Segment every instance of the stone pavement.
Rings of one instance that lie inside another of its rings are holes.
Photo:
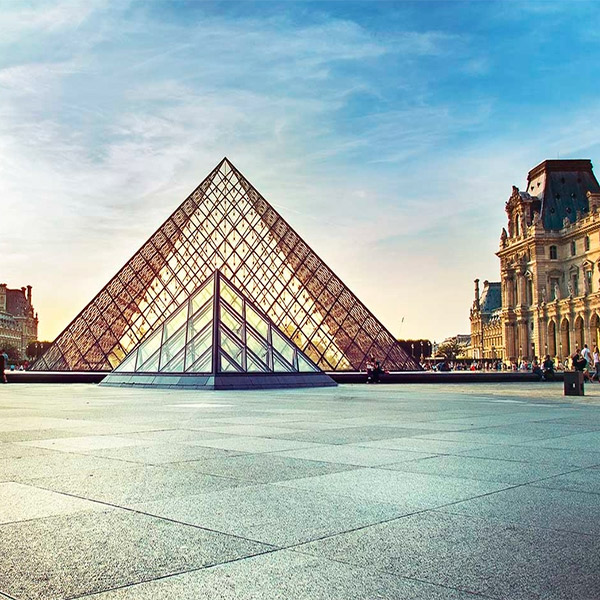
[[[0,385],[0,598],[47,600],[77,598],[100,600],[245,600],[508,599],[600,599],[600,386],[586,386],[586,398],[564,399],[561,384],[342,385],[336,389],[234,392],[103,389],[93,385]]]

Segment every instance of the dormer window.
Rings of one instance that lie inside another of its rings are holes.
[[[550,259],[553,260],[557,260],[558,256],[557,255],[557,246],[555,245],[551,245],[549,249]]]

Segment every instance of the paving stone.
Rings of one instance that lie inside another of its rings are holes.
[[[423,458],[428,458],[435,455],[411,451],[393,450],[382,448],[369,448],[358,446],[337,444],[339,445],[323,445],[316,448],[290,450],[277,453],[281,456],[286,456],[317,461],[360,466],[376,466],[416,460]]]
[[[597,495],[573,491],[542,488],[528,485],[505,490],[482,497],[456,503],[446,509],[449,512],[500,520],[529,527],[540,527],[594,535],[600,535],[600,503]]]
[[[574,450],[582,450],[597,451],[600,447],[600,431],[594,431],[585,433],[568,435],[554,438],[530,441],[522,445],[528,446],[548,448],[558,448]]]
[[[0,526],[0,590],[13,597],[25,600],[59,600],[79,596],[225,562],[268,551],[268,546],[143,515],[116,509],[108,512],[55,517]]]
[[[299,543],[389,519],[404,513],[403,509],[397,505],[365,501],[358,503],[351,499],[316,492],[265,485],[259,485],[221,491],[215,493],[198,496],[167,498],[152,502],[144,502],[133,506],[136,510],[209,529],[232,534],[281,547]]]
[[[187,442],[169,444],[165,443],[156,444],[140,439],[140,445],[122,448],[112,448],[82,451],[82,454],[92,455],[97,457],[150,465],[157,465],[169,463],[177,463],[238,455],[244,453],[240,451],[231,451],[197,445],[197,443]]]
[[[252,482],[275,482],[348,470],[352,469],[352,465],[335,464],[313,460],[304,460],[297,458],[266,453],[260,454],[247,454],[223,458],[192,462],[188,463],[189,467],[205,473],[226,477],[231,477]]]
[[[413,451],[431,454],[453,454],[482,447],[490,444],[490,442],[467,442],[439,440],[431,438],[412,437],[408,438],[397,438],[367,442],[361,442],[354,445],[372,448],[382,448]]]
[[[432,458],[386,465],[381,468],[416,473],[427,473],[437,475],[477,480],[518,484],[534,482],[549,477],[561,474],[574,468],[572,467],[563,467],[545,464],[528,463],[462,456],[437,456]]]
[[[270,438],[241,436],[239,437],[231,437],[219,439],[212,439],[195,442],[195,445],[234,451],[253,453],[282,451],[296,448],[313,447],[317,445],[310,442],[303,442]]]
[[[25,442],[20,442],[22,445],[66,452],[82,452],[110,448],[121,448],[144,444],[139,440],[116,436],[105,435],[95,436],[90,436],[63,438],[38,440]]]
[[[398,472],[377,468],[355,470],[303,479],[296,479],[276,484],[282,486],[311,490],[322,493],[339,495],[353,498],[358,501],[381,502],[396,504],[402,507],[406,512],[435,507],[485,494],[506,488],[508,484],[470,480],[426,474]]]
[[[525,446],[510,446],[506,445],[500,446],[486,446],[473,450],[462,451],[457,455],[506,460],[543,464],[552,464],[568,466],[571,465],[577,467],[600,466],[600,452],[537,447]]]
[[[516,527],[495,521],[429,511],[300,546],[296,550],[369,569],[457,588],[495,598],[510,600],[591,600],[598,597],[600,586],[600,538],[596,537],[548,530]]]
[[[126,507],[140,501],[176,496],[206,493],[248,484],[244,480],[208,475],[187,467],[183,464],[166,468],[161,466],[143,465],[132,466],[122,463],[124,467],[99,470],[89,470],[85,472],[66,473],[50,478],[38,478],[30,481],[31,485],[94,500]]]
[[[316,443],[339,444],[345,444],[376,440],[395,439],[402,437],[411,437],[429,433],[432,431],[425,428],[420,429],[395,427],[371,426],[358,426],[343,429],[303,431],[299,432],[280,434],[274,437],[281,439],[312,442]]]
[[[38,488],[34,486],[11,482],[0,483],[0,524],[22,521],[50,516],[68,514],[84,511],[96,511],[105,510],[105,506],[97,503]]]
[[[0,481],[15,481],[26,482],[32,478],[59,476],[68,473],[79,472],[83,470],[97,470],[114,468],[115,464],[122,465],[128,464],[123,462],[89,456],[55,452],[52,456],[41,456],[35,455],[18,458],[0,460]]]
[[[283,550],[253,557],[230,564],[192,572],[97,595],[89,600],[179,600],[204,598],[214,600],[419,600],[476,600],[481,597],[444,587],[398,577],[316,557]]]
[[[555,489],[562,489],[576,491],[580,491],[589,493],[600,494],[600,468],[587,468],[539,481],[531,484],[536,487],[543,487]]]

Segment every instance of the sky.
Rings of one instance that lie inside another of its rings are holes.
[[[396,337],[440,339],[468,331],[474,279],[499,281],[498,241],[506,219],[504,206],[514,184],[524,190],[528,171],[547,158],[587,158],[600,162],[600,11],[597,2],[575,1],[262,2],[61,0],[38,2],[0,0],[0,280],[12,288],[33,285],[33,305],[40,315],[39,339],[53,340],[225,155]]]

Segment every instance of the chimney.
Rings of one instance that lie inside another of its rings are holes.
[[[27,300],[30,306],[32,305],[32,287],[33,286],[29,285],[27,287]]]
[[[0,312],[6,312],[7,306],[7,284],[2,283],[1,285],[0,283]]]
[[[479,307],[480,301],[480,299],[479,280],[480,279],[476,279],[474,280],[475,286],[475,304],[478,308]]]

